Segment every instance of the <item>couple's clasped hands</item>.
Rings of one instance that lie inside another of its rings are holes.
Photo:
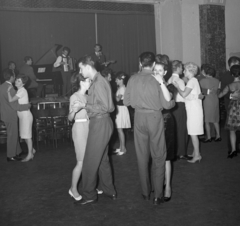
[[[76,113],[82,109],[86,106],[86,104],[77,100],[75,101],[74,102],[72,106],[72,111]]]
[[[164,81],[163,76],[162,76],[159,74],[154,73],[153,76],[160,84],[164,84]]]

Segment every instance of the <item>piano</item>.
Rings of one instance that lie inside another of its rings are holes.
[[[44,86],[43,93],[44,91],[43,96],[45,96],[45,89],[46,85],[53,85],[54,94],[55,93],[57,93],[59,97],[61,95],[62,79],[60,71],[54,70],[53,65],[57,58],[57,51],[63,46],[55,44],[55,46],[50,49],[42,56],[38,59],[34,65],[32,65],[35,74],[37,79],[35,80],[39,83],[42,83]]]

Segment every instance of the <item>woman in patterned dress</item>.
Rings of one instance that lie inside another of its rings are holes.
[[[229,130],[230,130],[230,135],[231,151],[228,155],[228,158],[232,158],[236,156],[237,156],[236,145],[236,131],[240,130],[240,99],[238,98],[233,98],[233,96],[239,96],[240,94],[240,65],[235,65],[231,67],[230,71],[232,75],[234,78],[234,82],[225,87],[224,90],[217,96],[220,98],[230,92],[230,102],[228,106],[227,118],[226,121],[225,128]]]

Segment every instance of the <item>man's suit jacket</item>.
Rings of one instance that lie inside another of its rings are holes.
[[[9,86],[12,84],[5,82],[1,85],[0,86],[0,119],[5,122],[10,122],[15,121],[16,123],[18,119],[17,112],[18,111],[22,111],[30,109],[28,105],[20,105],[19,106],[18,101],[15,101],[10,103],[8,100],[8,95],[7,91]],[[12,97],[13,96],[16,94],[16,91],[12,88],[10,92]]]
[[[100,56],[97,56],[95,52],[90,55],[95,64],[95,69],[98,71],[102,71],[105,67],[106,66],[102,64],[106,62],[106,58],[105,55],[101,54]]]

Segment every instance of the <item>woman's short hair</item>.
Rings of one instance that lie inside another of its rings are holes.
[[[101,72],[101,75],[106,78],[106,76],[107,78],[109,74],[112,74],[112,70],[109,68],[108,67],[104,68]]]
[[[216,71],[213,67],[209,66],[210,67],[207,67],[204,71],[206,74],[212,77],[215,77],[216,75]]]
[[[28,76],[27,76],[24,74],[20,74],[15,78],[17,79],[21,79],[22,83],[25,85],[26,85],[29,79]]]
[[[155,58],[156,63],[160,62],[164,62],[165,64],[169,65],[170,61],[169,57],[165,54],[157,54]]]
[[[195,63],[191,62],[187,62],[189,63],[185,63],[184,68],[188,70],[190,72],[195,76],[197,75],[198,71],[198,67]]]
[[[167,71],[168,69],[168,64],[167,63],[162,61],[158,61],[158,63],[156,60],[155,67],[157,65],[161,65],[163,67],[164,71]]]
[[[212,66],[209,64],[202,64],[200,70],[205,72],[206,74],[206,71]]]
[[[233,65],[230,69],[230,71],[233,76],[233,77],[238,78],[236,77],[240,77],[240,65]]]
[[[119,80],[123,80],[123,84],[126,85],[127,85],[128,77],[128,76],[125,72],[121,71],[119,71],[118,73],[117,71],[115,78]]]
[[[73,91],[75,92],[79,90],[81,87],[80,83],[81,81],[85,81],[87,79],[85,78],[84,78],[82,74],[78,73],[75,73],[71,78],[71,82],[73,87]]]

